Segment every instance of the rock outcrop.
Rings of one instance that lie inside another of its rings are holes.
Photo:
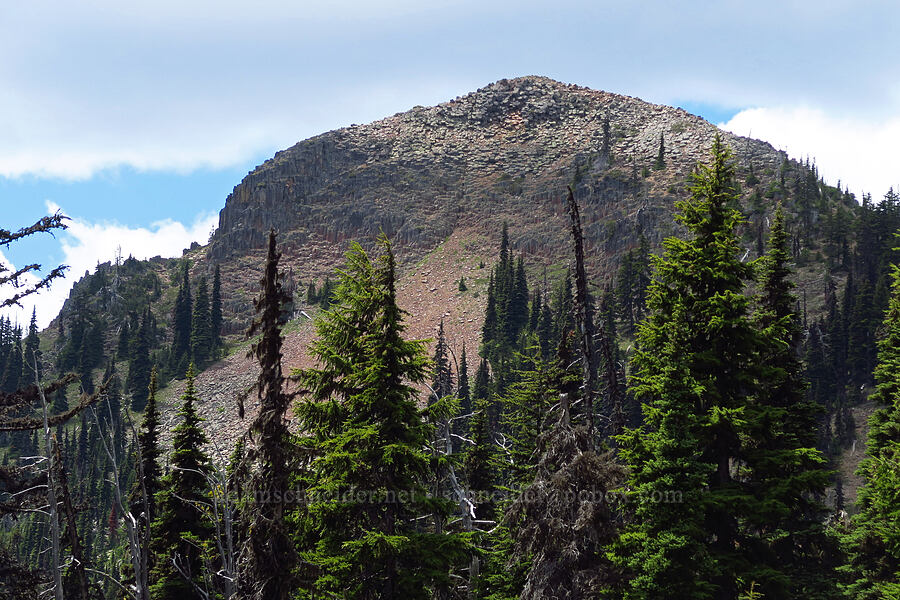
[[[419,107],[370,124],[332,131],[301,142],[281,152],[249,174],[227,199],[208,253],[215,262],[262,246],[270,226],[284,233],[283,242],[288,254],[318,240],[340,244],[349,239],[365,239],[382,230],[408,249],[407,258],[416,259],[461,225],[477,225],[490,232],[504,220],[512,221],[513,243],[524,252],[561,256],[565,249],[565,229],[558,227],[565,185],[575,182],[585,221],[585,234],[596,250],[592,266],[599,269],[621,250],[633,244],[637,229],[656,239],[668,233],[671,207],[692,167],[707,157],[717,127],[680,109],[646,103],[635,98],[564,84],[540,76],[500,81],[449,102],[428,108]],[[776,172],[788,158],[766,143],[723,133],[743,169]],[[647,172],[657,157],[661,135],[665,146],[665,170]]]

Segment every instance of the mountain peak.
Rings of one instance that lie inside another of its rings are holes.
[[[559,207],[547,204],[574,182],[585,202],[598,208],[588,218],[606,224],[595,233],[611,253],[641,230],[649,230],[658,216],[666,215],[696,162],[706,159],[717,127],[680,109],[648,103],[636,98],[564,83],[546,77],[533,75],[501,80],[433,107],[418,107],[374,122],[324,133],[284,150],[249,174],[227,199],[210,252],[214,259],[263,246],[269,227],[283,232],[287,251],[314,243],[326,246],[349,239],[366,239],[381,230],[408,247],[410,260],[432,248],[465,221],[490,230],[505,219],[518,220],[523,215],[541,215],[531,228],[522,229],[522,237],[545,240],[539,229]],[[735,152],[739,168],[778,169],[787,157],[765,143],[720,132]],[[664,142],[664,169],[653,169],[662,138]]]

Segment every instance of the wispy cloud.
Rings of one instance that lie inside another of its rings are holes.
[[[780,107],[776,108],[755,108],[742,111],[720,126],[737,134],[764,139],[793,157],[815,161],[820,173],[829,184],[836,185],[839,179],[843,188],[849,186],[859,199],[864,191],[879,199],[891,186],[897,191],[900,178],[896,161],[897,141],[900,137],[900,117],[868,120],[859,116],[843,115],[839,116],[823,110],[806,107]]]
[[[34,307],[37,311],[39,326],[43,328],[57,315],[74,283],[87,272],[93,272],[97,264],[113,260],[119,252],[123,258],[131,257],[145,259],[155,256],[172,257],[181,256],[183,249],[189,247],[192,242],[206,243],[217,222],[217,215],[213,214],[198,215],[191,225],[171,220],[157,222],[147,227],[128,227],[112,222],[90,222],[74,216],[68,223],[68,229],[58,236],[64,257],[63,263],[69,266],[66,276],[53,284],[49,291],[30,296],[22,301],[23,309],[11,309],[5,312],[14,320],[26,324]],[[48,213],[59,211],[65,214],[65,209],[48,202]],[[10,265],[5,256],[0,251],[0,260],[6,265]]]
[[[143,170],[181,170],[232,165],[335,127],[364,122],[414,106],[445,100],[500,78],[537,74],[661,102],[697,101],[731,107],[819,106],[828,111],[851,112],[870,125],[900,112],[896,83],[900,78],[900,57],[891,41],[900,10],[896,3],[877,1],[861,9],[855,1],[837,0],[811,8],[806,1],[762,0],[752,3],[691,3],[558,0],[552,6],[533,0],[482,2],[463,0],[424,2],[409,0],[311,2],[212,0],[140,2],[44,0],[6,4],[0,10],[0,82],[0,174],[85,178],[105,168],[127,165]]]

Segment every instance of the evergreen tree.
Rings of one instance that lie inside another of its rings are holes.
[[[540,291],[538,288],[533,295],[530,305],[528,324],[528,330],[531,332],[537,332],[539,325],[542,306],[542,300]]]
[[[442,319],[439,325],[438,335],[433,358],[434,370],[432,382],[432,388],[434,395],[429,395],[429,404],[453,394],[453,377],[448,352],[448,348],[444,332],[444,324]]]
[[[330,308],[317,322],[318,338],[310,348],[320,367],[301,371],[300,378],[309,394],[300,406],[301,430],[307,433],[303,443],[318,453],[312,464],[311,495],[329,498],[349,493],[344,502],[314,501],[308,506],[309,522],[307,530],[315,533],[304,559],[318,566],[319,575],[313,589],[348,598],[431,598],[434,591],[448,588],[451,564],[469,560],[464,546],[456,535],[425,533],[417,518],[442,510],[443,500],[426,498],[430,458],[425,446],[433,433],[417,411],[415,385],[426,379],[428,362],[422,342],[403,340],[403,312],[396,305],[394,259],[388,239],[382,235],[377,242],[382,252],[374,265],[357,243],[352,245]]]
[[[497,301],[495,291],[493,272],[490,276],[487,291],[487,300],[484,320],[482,328],[482,336],[483,356],[490,352],[497,338],[498,319],[497,310]]]
[[[78,368],[82,390],[88,394],[94,394],[93,367],[93,361],[89,347],[90,339],[86,330],[82,338],[81,350],[80,353],[81,357]]]
[[[157,369],[153,367],[148,384],[148,395],[140,430],[138,437],[138,441],[141,451],[141,469],[143,477],[143,484],[147,492],[147,499],[150,509],[150,516],[155,514],[156,495],[160,491],[162,475],[159,460],[162,454],[159,444],[159,416],[156,401],[157,384],[158,376]],[[136,481],[136,490],[140,483]],[[132,494],[133,499],[138,495]]]
[[[654,170],[661,170],[665,169],[665,150],[664,137],[663,133],[660,132],[658,153],[653,166]]]
[[[170,369],[179,374],[185,370],[189,361],[189,357],[191,349],[191,336],[193,307],[189,279],[187,261],[182,266],[182,280],[177,294],[173,311],[173,338],[170,356]],[[185,369],[181,369],[183,364]]]
[[[24,348],[24,360],[25,364],[32,368],[25,369],[27,373],[33,375],[33,365],[36,360],[37,363],[37,377],[40,381],[43,377],[43,371],[41,359],[40,341],[38,335],[38,330],[36,318],[36,307],[32,314],[27,335],[25,339]]]
[[[690,239],[668,238],[664,243],[665,254],[656,261],[656,275],[648,291],[649,316],[640,324],[632,367],[631,390],[643,404],[644,425],[621,436],[621,454],[630,468],[628,487],[635,513],[616,548],[617,563],[631,572],[625,591],[625,598],[724,598],[737,596],[737,586],[749,567],[739,543],[734,508],[749,500],[732,477],[731,464],[740,454],[740,428],[747,395],[755,389],[752,370],[748,368],[757,350],[757,335],[747,315],[747,300],[742,291],[752,274],[750,266],[741,262],[739,240],[734,232],[741,215],[729,207],[734,198],[732,157],[718,136],[714,141],[711,165],[701,165],[695,174],[690,200],[678,202],[676,219],[689,230]]]
[[[221,283],[220,266],[217,264],[215,268],[212,291],[210,311],[210,315],[212,334],[212,348],[217,349],[222,346],[222,339],[221,339],[223,320],[221,290]]]
[[[460,402],[461,412],[464,414],[471,412],[471,397],[469,383],[466,348],[465,343],[463,343],[460,359],[457,392],[457,396]]]
[[[335,284],[327,275],[324,281],[316,296],[317,297],[319,306],[323,309],[327,309],[331,304],[335,287]]]
[[[147,404],[151,375],[151,362],[149,352],[149,309],[148,307],[135,336],[129,362],[127,383],[132,399],[131,405],[133,410],[141,413]]]
[[[476,398],[474,410],[467,436],[472,442],[465,451],[463,462],[463,470],[469,489],[478,496],[482,497],[483,501],[477,504],[479,518],[486,519],[492,518],[494,505],[490,496],[496,484],[494,443],[488,421],[489,407],[487,398]]]
[[[157,371],[155,367],[151,371],[148,387],[148,393],[143,418],[138,436],[138,442],[140,449],[140,467],[131,492],[130,510],[137,521],[142,541],[150,538],[150,525],[157,513],[156,497],[162,488],[162,473],[159,463],[162,452],[159,445],[159,417],[156,403],[157,381]],[[148,558],[147,567],[152,569],[154,565],[152,553]],[[147,513],[144,512],[143,493],[146,493]],[[144,547],[149,553],[149,546]]]
[[[202,448],[207,439],[200,426],[201,420],[195,409],[194,369],[191,364],[186,374],[187,380],[182,406],[178,413],[181,421],[174,430],[173,449],[170,458],[170,471],[160,484],[162,488],[155,500],[159,513],[153,520],[151,547],[155,564],[151,574],[151,593],[154,600],[186,600],[202,598],[193,584],[203,587],[201,551],[199,547],[210,535],[210,527],[199,506],[206,499],[207,483],[205,476],[209,461]],[[179,573],[179,569],[191,578],[189,582]]]
[[[251,428],[256,444],[248,451],[248,459],[256,465],[249,486],[251,494],[243,512],[248,538],[241,552],[238,587],[243,597],[261,600],[288,600],[294,587],[293,570],[297,562],[296,550],[285,522],[286,498],[289,491],[290,461],[289,435],[284,417],[294,395],[283,392],[281,316],[291,299],[282,286],[283,273],[278,270],[280,255],[276,250],[276,235],[273,229],[269,235],[268,251],[261,291],[255,305],[258,315],[248,332],[248,338],[261,332],[261,340],[250,350],[261,366],[256,388],[261,408]]]
[[[508,298],[506,311],[507,319],[507,339],[510,344],[515,343],[520,332],[527,327],[529,320],[528,301],[529,297],[523,257],[519,256],[516,262],[515,272]]]
[[[769,598],[826,598],[833,594],[833,578],[821,571],[810,573],[809,565],[817,562],[828,544],[822,524],[825,509],[819,502],[829,484],[830,474],[824,467],[825,460],[816,449],[819,407],[807,396],[800,356],[801,333],[799,319],[795,312],[796,298],[793,294],[783,211],[779,205],[775,212],[769,240],[769,251],[761,260],[759,306],[755,320],[764,343],[759,359],[761,385],[755,402],[748,406],[745,415],[745,484],[755,500],[743,523],[746,539],[740,543],[755,553],[754,574],[749,577],[758,584],[759,591]]]
[[[207,282],[205,277],[201,277],[198,284],[197,292],[193,307],[190,341],[191,345],[191,356],[197,365],[205,365],[211,356],[213,348],[213,336]]]
[[[570,396],[561,397],[558,422],[538,438],[535,454],[539,457],[533,482],[518,496],[507,511],[505,520],[511,526],[515,543],[512,555],[513,561],[529,561],[530,565],[520,600],[541,600],[545,598],[608,598],[611,587],[617,583],[621,574],[604,553],[604,547],[615,541],[617,534],[616,519],[606,493],[618,486],[623,479],[623,469],[613,461],[612,452],[598,453],[586,427],[573,427],[569,411]]]
[[[854,518],[851,532],[847,539],[849,558],[848,570],[852,581],[845,590],[847,596],[856,600],[872,600],[886,598],[900,598],[900,268],[895,266],[892,296],[884,322],[882,338],[878,342],[879,351],[875,377],[878,386],[869,399],[881,406],[870,419],[867,456],[858,470],[866,479],[865,485],[859,490],[857,504],[859,512]]]
[[[12,330],[11,337],[11,342],[8,346],[8,350],[0,390],[10,394],[15,393],[21,386],[24,373],[24,360],[22,340],[22,330],[17,327]]]
[[[501,402],[502,410],[500,428],[507,437],[506,450],[508,454],[507,482],[517,488],[533,482],[537,458],[538,439],[546,430],[546,419],[550,408],[558,399],[558,394],[563,391],[572,394],[570,400],[574,401],[579,379],[577,372],[565,370],[574,362],[566,344],[561,344],[562,355],[551,364],[544,363],[538,356],[522,356],[522,369],[518,373],[518,381],[510,385]]]

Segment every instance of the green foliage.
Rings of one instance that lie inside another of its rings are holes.
[[[835,595],[834,578],[822,557],[836,552],[822,525],[825,510],[818,499],[823,497],[831,475],[825,468],[825,459],[816,448],[819,406],[807,396],[800,356],[801,331],[792,282],[783,212],[779,204],[774,215],[767,254],[760,260],[758,308],[754,319],[761,337],[760,352],[756,367],[760,369],[758,390],[755,400],[746,407],[742,438],[744,463],[743,484],[754,500],[748,504],[742,527],[746,530],[741,544],[753,552],[753,573],[746,578],[752,579],[759,593],[772,598],[805,597],[827,598]],[[823,566],[820,572],[809,574],[809,565],[816,562]]]
[[[665,152],[664,135],[661,131],[659,141],[659,146],[657,156],[654,162],[653,167],[654,170],[664,170],[666,165],[665,160]]]
[[[895,266],[892,298],[884,322],[884,334],[879,343],[878,365],[875,370],[877,388],[870,398],[880,405],[869,424],[868,456],[861,465],[859,473],[866,478],[866,485],[859,490],[857,503],[860,512],[853,518],[852,529],[846,540],[850,560],[846,569],[852,581],[844,590],[848,597],[860,600],[900,597],[900,268]]]
[[[309,393],[297,409],[305,434],[300,443],[314,453],[308,481],[311,497],[304,523],[303,559],[316,566],[319,574],[308,594],[327,592],[350,598],[429,598],[437,590],[448,589],[451,566],[466,559],[465,545],[458,535],[425,533],[418,519],[436,513],[448,514],[445,501],[427,498],[427,484],[430,477],[430,457],[425,449],[433,429],[424,422],[416,406],[417,391],[411,386],[426,379],[428,365],[423,342],[403,340],[403,312],[396,305],[394,260],[389,241],[383,235],[378,242],[382,253],[373,265],[359,244],[352,245],[333,296],[332,306],[316,322],[318,337],[310,349],[320,365],[297,374]]]
[[[701,165],[694,177],[690,200],[677,202],[677,220],[688,229],[690,239],[669,238],[664,242],[665,254],[656,261],[656,275],[648,290],[649,316],[639,327],[630,388],[643,405],[644,425],[621,436],[621,455],[630,468],[627,492],[633,503],[633,516],[616,548],[616,564],[630,572],[625,598],[711,598],[728,593],[748,565],[740,550],[734,508],[749,499],[731,475],[730,464],[740,453],[739,432],[744,424],[744,408],[754,385],[751,367],[758,336],[748,318],[744,287],[752,274],[750,267],[739,260],[740,249],[735,230],[741,216],[727,207],[733,198],[733,168],[728,151],[717,136],[710,165]],[[679,502],[659,502],[677,493]]]
[[[139,412],[143,411],[148,400],[148,392],[150,384],[152,367],[149,352],[149,337],[150,317],[149,307],[145,313],[131,347],[131,353],[129,360],[127,386],[132,398],[132,409]]]
[[[201,277],[197,287],[197,292],[192,312],[190,341],[191,345],[191,355],[195,364],[202,366],[206,364],[212,355],[214,347],[214,338],[206,277]]]
[[[222,341],[221,337],[223,321],[221,287],[221,279],[220,266],[217,264],[215,268],[214,275],[210,308],[210,316],[213,348],[217,350],[222,346]]]
[[[431,387],[435,394],[429,395],[429,404],[435,401],[453,394],[453,378],[448,347],[444,332],[444,325],[443,320],[440,320],[438,335],[436,342],[433,360],[433,375]]]
[[[173,449],[170,458],[170,471],[161,484],[162,488],[155,500],[159,513],[154,519],[151,528],[152,535],[151,544],[155,565],[151,573],[151,592],[154,600],[186,600],[201,597],[190,582],[186,580],[176,568],[173,561],[197,584],[202,586],[203,567],[200,546],[210,535],[210,524],[203,518],[200,504],[206,500],[207,484],[205,476],[209,461],[202,448],[207,440],[200,426],[201,420],[195,409],[194,369],[192,364],[188,370],[186,387],[181,408],[178,413],[181,421],[174,430]]]
[[[188,265],[186,261],[182,267],[182,279],[174,305],[172,322],[173,334],[169,360],[169,368],[170,372],[179,374],[186,371],[189,361],[191,346],[192,315],[193,307],[188,271]]]

